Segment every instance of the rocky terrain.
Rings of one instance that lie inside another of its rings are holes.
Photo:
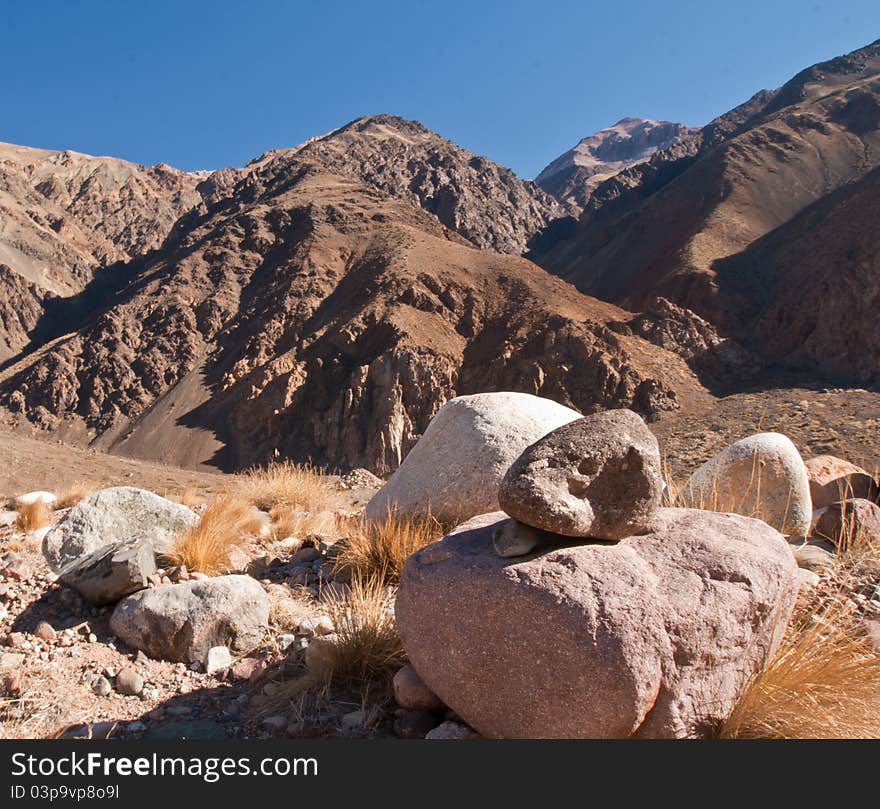
[[[634,118],[624,118],[612,126],[583,138],[571,149],[554,160],[538,174],[534,182],[574,211],[579,211],[586,207],[592,193],[600,184],[627,168],[646,161],[656,152],[669,149],[694,131],[683,124]]]
[[[530,257],[588,293],[638,311],[661,295],[712,322],[724,334],[748,341],[768,362],[822,371],[861,383],[872,382],[877,369],[861,359],[875,354],[874,329],[861,308],[876,296],[870,276],[878,258],[869,227],[860,226],[875,184],[871,175],[880,162],[880,44],[874,44],[805,70],[775,91],[765,91],[670,148],[656,153],[646,162],[629,168],[597,187],[571,236],[543,246]],[[849,320],[843,334],[835,334],[842,319]]]
[[[288,465],[225,480],[223,496],[177,491],[170,500],[130,485],[74,494],[35,490],[11,499],[0,520],[0,737],[135,738],[397,737],[402,739],[557,738],[874,737],[878,732],[876,704],[880,690],[880,565],[880,484],[871,472],[828,454],[805,461],[787,436],[770,431],[744,436],[709,457],[687,478],[664,478],[661,444],[638,414],[621,408],[583,418],[551,401],[523,394],[487,393],[446,402],[388,485],[363,470],[338,479]],[[776,666],[795,657],[799,676],[781,680]],[[412,516],[381,517],[396,505]],[[453,519],[445,529],[426,509]]]

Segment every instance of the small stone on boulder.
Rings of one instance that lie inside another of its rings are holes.
[[[89,602],[98,606],[114,603],[124,597],[147,587],[151,576],[156,573],[155,553],[151,542],[136,539],[110,543],[89,554],[74,559],[59,571],[59,581],[75,589]]]
[[[528,447],[511,465],[500,486],[499,499],[502,510],[524,524],[565,536],[615,540],[645,532],[660,503],[663,487],[658,442],[639,415],[629,410],[621,409],[601,413],[571,422],[551,432]]]

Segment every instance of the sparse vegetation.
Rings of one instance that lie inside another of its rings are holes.
[[[208,504],[199,522],[187,530],[177,541],[173,549],[167,556],[169,562],[174,565],[185,565],[188,570],[214,575],[226,572],[230,569],[230,554],[234,545],[241,541],[244,536],[259,530],[259,521],[255,521],[253,510],[249,502],[233,496],[221,495]]]
[[[204,498],[200,491],[191,483],[188,483],[180,493],[176,497],[177,502],[191,509],[196,510],[204,503]]]
[[[43,500],[36,500],[30,503],[22,504],[18,509],[18,514],[15,525],[17,531],[24,533],[28,533],[39,529],[51,523],[52,515],[52,511]]]
[[[54,505],[56,509],[64,509],[73,507],[94,491],[93,487],[84,482],[78,481],[70,485],[60,493]]]
[[[262,509],[268,511],[275,507],[285,507],[295,510],[314,512],[331,509],[335,503],[335,490],[331,481],[323,472],[308,464],[295,464],[288,461],[271,463],[267,468],[254,468],[240,475],[235,490],[235,494]]]
[[[337,522],[336,514],[330,510],[313,511],[301,511],[285,505],[276,505],[270,509],[269,514],[272,521],[271,527],[273,538],[278,540],[293,536],[301,538],[312,534],[323,535],[335,533]]]
[[[328,677],[334,681],[375,681],[389,680],[395,671],[405,663],[406,659],[394,620],[394,591],[385,585],[382,576],[369,577],[355,576],[350,583],[350,590],[340,595],[331,595],[327,600],[327,611],[335,626],[337,639],[331,658],[332,662]]]
[[[336,570],[348,569],[354,578],[365,580],[375,579],[386,583],[398,582],[406,559],[415,552],[443,536],[449,528],[429,514],[413,517],[404,517],[391,512],[381,521],[353,520],[348,522],[343,531],[345,536],[336,564]]]
[[[792,623],[779,650],[747,687],[719,734],[723,738],[875,738],[880,736],[880,660],[857,617],[844,601],[835,599]]]

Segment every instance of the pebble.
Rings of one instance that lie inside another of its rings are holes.
[[[34,633],[36,637],[47,642],[50,642],[55,640],[57,636],[55,629],[46,621],[40,621],[35,628]]]
[[[228,668],[233,662],[232,654],[227,646],[216,646],[209,649],[205,663],[205,670],[208,675],[212,675]]]
[[[129,667],[121,670],[116,678],[116,689],[119,693],[130,696],[136,696],[142,693],[144,686],[144,682],[143,678],[137,671]]]
[[[110,694],[112,689],[109,681],[104,676],[100,676],[95,679],[91,686],[94,693],[100,696],[106,696]]]

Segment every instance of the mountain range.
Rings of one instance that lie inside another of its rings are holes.
[[[0,144],[0,416],[17,429],[44,431],[73,443],[183,465],[235,469],[281,456],[344,468],[365,466],[383,475],[394,470],[442,403],[456,394],[507,388],[546,396],[587,413],[614,406],[629,406],[651,419],[706,403],[721,390],[782,367],[858,385],[877,381],[880,330],[874,317],[880,279],[880,42],[806,70],[777,90],[763,92],[702,128],[631,118],[583,139],[530,182],[411,121],[388,115],[367,116],[298,146],[266,152],[243,167],[195,173],[64,152]]]

